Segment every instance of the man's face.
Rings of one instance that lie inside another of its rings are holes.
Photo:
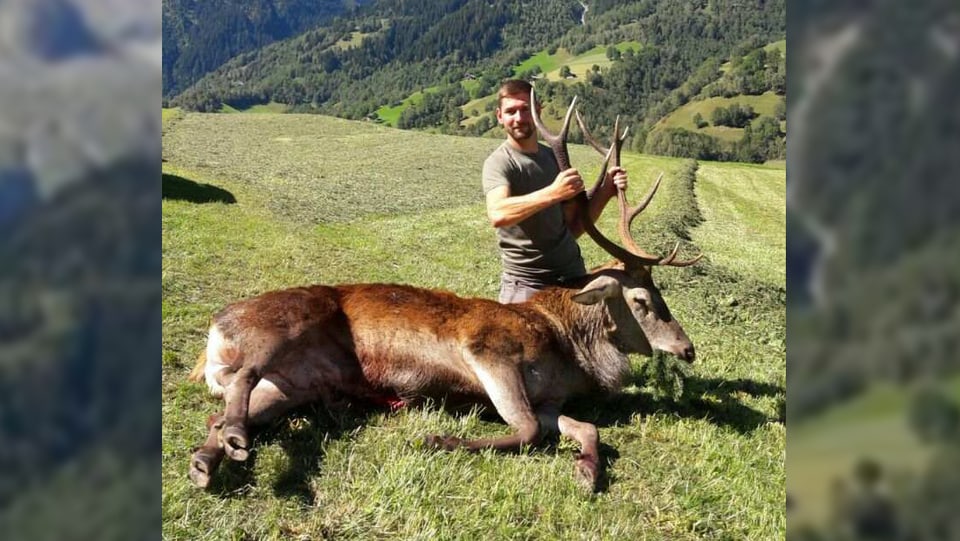
[[[530,106],[529,96],[516,94],[503,97],[500,103],[500,107],[496,111],[498,122],[503,126],[509,137],[515,140],[520,141],[525,140],[535,135],[535,126],[533,122]]]

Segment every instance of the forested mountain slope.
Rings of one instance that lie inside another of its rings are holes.
[[[561,47],[578,54],[596,47],[635,41],[639,50],[622,55],[594,77],[541,83],[546,100],[566,103],[574,93],[580,96],[591,125],[611,125],[615,114],[623,115],[630,125],[650,124],[702,89],[683,88],[694,74],[703,72],[697,84],[704,85],[718,78],[720,63],[785,37],[785,2],[781,0],[747,5],[731,0],[688,2],[647,1],[631,2],[590,1],[587,13],[578,1],[538,0],[521,3],[498,0],[449,0],[442,2],[419,0],[381,0],[357,9],[350,17],[342,17],[297,36],[236,57],[173,98],[170,103],[194,110],[217,111],[224,103],[237,107],[273,101],[289,105],[293,110],[325,113],[352,119],[374,118],[378,107],[401,101],[420,89],[436,89],[420,114],[433,116],[424,124],[455,133],[462,114],[458,108],[473,98],[488,95],[502,78],[514,75],[517,65],[539,51]]]
[[[320,23],[328,21],[334,16],[348,12],[364,0],[162,0],[163,50],[163,96],[176,95],[205,74],[215,69],[237,54],[259,48],[297,34]]]

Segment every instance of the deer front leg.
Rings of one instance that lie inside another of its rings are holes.
[[[539,422],[528,400],[521,375],[515,367],[481,362],[471,355],[467,359],[481,383],[498,413],[515,432],[507,436],[472,440],[464,440],[451,436],[428,436],[425,444],[438,448],[449,450],[462,448],[472,451],[491,448],[506,451],[515,451],[526,445],[533,445],[539,442],[542,437]]]
[[[585,422],[581,422],[566,416],[559,416],[558,425],[561,434],[578,442],[581,446],[581,452],[576,455],[575,470],[575,477],[578,483],[586,489],[592,492],[596,490],[600,473],[599,468],[599,455],[598,451],[599,441],[598,431],[595,425]]]
[[[582,448],[575,458],[575,481],[585,489],[591,492],[595,492],[600,473],[598,448],[599,444],[598,430],[594,424],[578,421],[567,416],[559,415],[554,408],[546,408],[538,412],[538,418],[543,429],[554,431],[579,443]]]

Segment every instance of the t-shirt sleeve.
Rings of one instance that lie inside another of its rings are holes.
[[[485,195],[495,188],[502,186],[510,186],[508,176],[510,168],[508,161],[494,154],[487,158],[483,165],[482,178],[482,182],[483,194]]]

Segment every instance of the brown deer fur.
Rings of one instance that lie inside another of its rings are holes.
[[[693,361],[693,347],[680,326],[671,317],[653,283],[619,268],[606,268],[585,279],[582,289],[548,288],[524,304],[504,305],[485,299],[465,299],[447,292],[399,285],[374,284],[304,287],[272,292],[228,306],[214,317],[207,348],[192,376],[204,377],[213,394],[226,396],[226,413],[210,418],[208,442],[195,452],[190,471],[194,483],[205,487],[224,454],[241,461],[247,457],[246,425],[262,425],[300,404],[323,399],[331,408],[344,399],[373,401],[394,395],[405,401],[452,398],[491,404],[516,433],[506,437],[472,441],[436,436],[427,438],[430,444],[439,448],[510,449],[537,442],[545,429],[557,430],[579,441],[583,448],[577,464],[578,479],[591,488],[596,484],[598,455],[595,427],[558,415],[567,398],[586,393],[617,390],[628,368],[627,352],[649,354],[654,346]],[[645,310],[640,322],[629,305],[644,299]]]

